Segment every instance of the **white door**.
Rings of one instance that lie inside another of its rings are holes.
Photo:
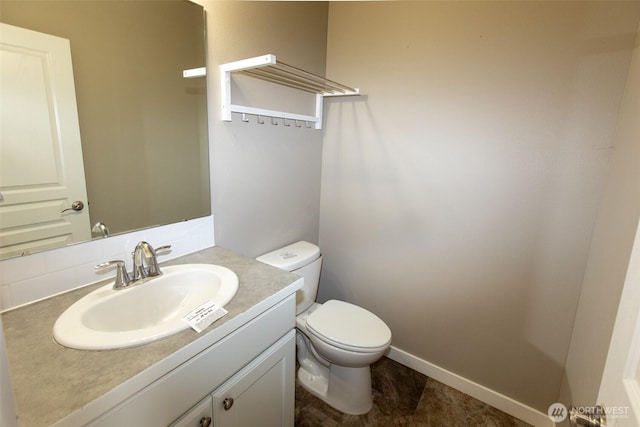
[[[69,40],[5,24],[0,23],[0,257],[10,256],[84,240],[91,237],[71,56]],[[80,201],[85,207],[80,210],[64,210],[71,207],[74,201]]]
[[[606,415],[607,427],[616,426],[640,427],[640,222],[635,238],[613,334],[598,397],[598,403],[603,406]]]

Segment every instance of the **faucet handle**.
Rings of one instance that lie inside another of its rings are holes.
[[[148,269],[148,276],[152,277],[154,276],[158,276],[162,274],[158,265],[157,260],[157,255],[163,255],[159,252],[169,251],[171,249],[171,245],[166,245],[155,248],[154,252],[153,261],[149,262]]]
[[[165,251],[169,251],[171,249],[171,245],[164,245],[155,249],[156,254],[161,251],[163,252]]]
[[[109,261],[99,264],[94,267],[97,270],[102,270],[115,265],[116,267],[116,278],[113,287],[114,290],[122,289],[128,287],[131,282],[131,279],[126,269],[126,265],[124,261],[120,260],[112,260],[114,261]]]

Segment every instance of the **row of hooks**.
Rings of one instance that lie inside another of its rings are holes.
[[[278,119],[282,119],[284,127],[290,127],[293,123],[295,127],[300,128],[304,125],[305,128],[314,128],[314,122],[292,119],[274,117],[270,116],[271,124],[275,126],[279,125]],[[265,116],[260,115],[256,115],[258,124],[265,124]],[[247,113],[242,113],[242,121],[246,123],[250,122],[249,118],[247,117]]]

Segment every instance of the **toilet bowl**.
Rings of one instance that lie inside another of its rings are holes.
[[[391,343],[391,332],[387,325],[378,317],[364,308],[340,300],[329,300],[322,304],[314,302],[317,292],[322,258],[318,247],[310,243],[301,241],[261,256],[258,260],[282,269],[301,275],[305,282],[302,289],[298,291],[296,320],[297,336],[297,359],[299,364],[298,377],[301,385],[307,390],[333,407],[345,413],[357,415],[367,413],[372,406],[370,365],[381,358]]]
[[[295,318],[299,337],[297,341],[298,348],[297,357],[299,365],[298,378],[303,387],[335,408],[345,413],[357,415],[367,413],[372,406],[370,365],[380,359],[390,345],[391,333],[388,327],[375,315],[355,305],[336,300],[331,300],[321,304],[316,304]],[[367,337],[367,344],[361,339]]]

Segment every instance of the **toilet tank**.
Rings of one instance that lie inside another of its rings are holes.
[[[296,294],[296,315],[304,311],[313,304],[317,296],[322,259],[319,247],[311,243],[304,241],[300,241],[257,257],[257,260],[273,266],[296,274],[304,278],[304,285]]]

